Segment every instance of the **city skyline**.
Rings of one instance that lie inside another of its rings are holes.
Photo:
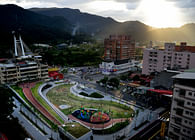
[[[57,7],[62,8],[64,7],[76,9],[80,9],[81,11],[106,17],[111,17],[120,22],[138,20],[146,24],[151,26],[160,28],[173,27],[179,27],[187,23],[195,22],[195,18],[193,18],[195,14],[195,1],[191,0],[154,0],[60,0],[56,1],[48,0],[0,0],[0,4],[16,4],[25,8],[40,7],[48,8],[49,7]]]

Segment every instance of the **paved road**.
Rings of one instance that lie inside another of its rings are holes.
[[[159,120],[157,120],[155,121],[151,124],[145,128],[135,135],[132,137],[128,139],[131,140],[138,140],[143,139],[147,140],[148,139],[155,133],[160,130],[161,126],[161,121]]]

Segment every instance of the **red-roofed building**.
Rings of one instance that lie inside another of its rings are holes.
[[[172,96],[173,94],[173,92],[169,90],[165,90],[155,89],[150,89],[147,91],[152,91],[148,93],[157,93],[161,95],[167,95]]]
[[[49,77],[54,79],[55,81],[57,79],[61,80],[65,77],[64,76],[63,74],[58,72],[60,70],[58,69],[52,68],[54,69],[49,69],[48,73]]]
[[[0,134],[0,140],[8,140],[8,139],[5,134],[1,133]]]

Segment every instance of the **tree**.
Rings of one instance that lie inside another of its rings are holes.
[[[117,78],[112,78],[108,81],[108,85],[118,88],[120,82],[119,81]]]
[[[120,79],[124,81],[128,79],[128,75],[122,75],[121,74]]]
[[[108,81],[108,77],[105,76],[104,78],[100,80],[100,84],[101,83],[105,85],[106,85],[107,81]]]
[[[133,81],[139,81],[140,79],[141,78],[137,75],[136,74],[133,78]]]
[[[0,89],[0,120],[3,121],[8,119],[8,115],[9,116],[11,115],[13,111],[13,107],[15,106],[13,103],[13,99],[12,97],[9,89],[5,89],[7,88],[1,86]]]

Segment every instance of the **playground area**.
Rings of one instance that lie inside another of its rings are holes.
[[[59,108],[60,105],[67,105],[70,107],[65,109],[60,109],[64,114],[69,115],[70,115],[77,110],[78,110],[82,107],[85,108],[89,108],[93,110],[93,109],[103,113],[106,118],[118,119],[121,118],[131,118],[134,111],[133,109],[125,105],[121,104],[111,101],[96,100],[91,100],[78,97],[70,93],[70,87],[74,85],[61,85],[52,89],[47,93],[47,97],[55,106]],[[102,115],[98,114],[95,114],[95,112],[93,113],[94,117],[92,117],[90,116],[91,119],[94,118],[93,120],[95,123],[95,116]],[[107,116],[105,115],[106,113],[107,115]],[[88,121],[90,121],[89,118]],[[80,113],[82,112],[77,112]]]
[[[86,122],[91,123],[99,124],[103,123],[107,123],[110,119],[108,115],[109,114],[103,113],[103,112],[92,109],[88,109],[80,108],[80,109],[73,112],[72,115],[78,119],[79,119]]]

